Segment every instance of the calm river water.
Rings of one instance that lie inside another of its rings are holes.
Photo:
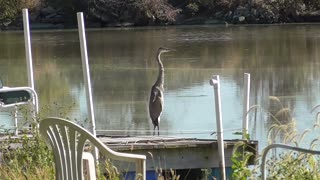
[[[160,127],[163,135],[179,135],[203,138],[217,138],[207,131],[216,131],[213,90],[209,83],[209,79],[214,75],[220,75],[223,124],[225,131],[225,138],[242,138],[231,133],[242,127],[243,73],[251,73],[251,105],[260,105],[261,109],[256,114],[253,110],[250,115],[250,138],[265,141],[267,132],[270,126],[270,120],[265,112],[269,110],[269,96],[277,96],[281,101],[283,107],[287,107],[291,109],[299,130],[310,129],[315,121],[316,113],[310,113],[312,107],[320,103],[320,25],[316,25],[246,26],[188,26],[170,27],[110,29],[99,29],[87,30],[88,56],[89,56],[97,130],[122,130],[118,132],[103,131],[98,133],[129,135],[143,135],[150,134],[153,127],[148,117],[148,103],[149,91],[157,76],[157,64],[155,58],[157,49],[161,46],[173,48],[178,51],[162,55],[165,71],[165,104]],[[35,78],[35,86],[40,98],[40,107],[51,106],[49,115],[67,117],[81,121],[86,121],[87,115],[78,34],[77,30],[41,31],[32,30],[32,50],[34,62]],[[23,32],[0,32],[0,76],[5,86],[27,86],[27,76]],[[13,123],[7,118],[8,114],[3,112],[1,116],[3,126]],[[61,105],[65,114],[59,114]],[[195,133],[185,134],[191,130]]]

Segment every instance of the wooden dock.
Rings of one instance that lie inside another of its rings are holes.
[[[110,148],[116,151],[129,153],[142,154],[147,156],[146,166],[147,172],[147,179],[157,179],[157,173],[161,168],[163,171],[172,169],[174,170],[185,179],[184,176],[188,179],[199,179],[202,175],[202,169],[209,169],[212,175],[219,179],[219,161],[218,144],[217,140],[178,137],[162,136],[148,136],[126,137],[107,137],[99,136],[98,138]],[[243,140],[224,140],[225,165],[226,167],[227,177],[231,177],[231,169],[232,163],[231,159],[233,150],[235,144]],[[121,162],[113,162],[119,171],[126,172],[127,176],[134,176],[135,166]],[[250,149],[254,154],[254,156],[248,165],[253,165],[254,160],[258,153],[258,141],[251,141],[247,143],[251,147]],[[0,136],[0,142],[8,140],[8,136]],[[19,143],[12,143],[11,147],[20,147]],[[24,135],[19,135],[17,136],[12,136],[11,139],[20,138]],[[29,138],[31,135],[27,135]]]
[[[219,164],[218,145],[217,140],[178,137],[162,136],[148,136],[126,137],[106,137],[100,136],[99,139],[110,148],[116,151],[147,155],[147,170],[155,170],[156,168],[179,169],[210,168],[219,168]],[[231,167],[232,163],[231,158],[234,145],[238,142],[243,140],[224,140],[225,163],[226,167]],[[258,141],[249,141],[248,145],[253,148],[250,148],[256,157],[257,156],[258,150]],[[0,142],[6,141],[9,136],[0,136]],[[19,135],[17,136],[11,136],[11,139],[20,139],[24,135]],[[19,143],[12,144],[12,147],[19,147]],[[249,165],[252,165],[254,162],[250,160]],[[131,168],[126,170],[134,170],[134,167]],[[27,138],[33,135],[27,134]]]
[[[147,171],[155,171],[160,168],[165,169],[183,170],[198,169],[218,169],[219,167],[218,145],[217,140],[213,140],[190,138],[185,138],[161,136],[140,136],[138,137],[121,137],[117,138],[113,137],[99,137],[99,139],[115,151],[126,152],[138,154],[143,154],[147,156]],[[232,163],[231,158],[234,145],[241,140],[224,140],[225,162],[226,168],[231,169]],[[249,141],[249,146],[256,150],[253,154],[257,155],[258,147],[258,141]],[[130,171],[134,171],[134,166],[126,166],[126,170]],[[249,164],[254,164],[253,159]]]

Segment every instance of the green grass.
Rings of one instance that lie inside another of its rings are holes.
[[[39,135],[38,124],[42,118],[47,116],[48,113],[55,112],[57,115],[66,117],[70,109],[72,109],[72,105],[65,108],[62,107],[55,103],[51,106],[45,106],[37,116],[36,118],[32,118],[30,111],[26,106],[18,109],[23,114],[22,123],[23,126],[30,124],[31,128],[21,133],[23,135],[16,138],[9,131],[5,134],[8,138],[4,141],[0,143],[1,160],[0,167],[0,180],[32,180],[55,179],[55,165],[52,151],[46,144],[44,139]],[[104,180],[107,173],[110,180],[116,180],[121,177],[119,172],[112,165],[109,161],[99,163],[102,164],[97,167],[97,179]]]
[[[315,123],[312,127],[312,129],[307,129],[300,133],[298,131],[296,125],[296,121],[294,118],[290,109],[283,106],[279,98],[273,96],[269,98],[270,100],[269,106],[267,112],[270,116],[267,120],[270,125],[267,137],[269,144],[276,143],[281,143],[299,147],[301,145],[305,145],[309,143],[309,149],[315,150],[319,147],[320,137],[315,137],[309,142],[306,142],[305,137],[309,134],[316,131],[320,126],[319,117],[319,111],[317,114]],[[268,157],[266,164],[267,179],[273,180],[274,179],[292,179],[296,180],[305,179],[320,179],[320,162],[319,156],[295,151],[279,149],[276,149],[268,153]],[[260,155],[256,160],[256,164],[248,169],[247,160],[253,155],[248,152],[242,150],[247,147],[246,143],[239,143],[234,150],[234,154],[232,158],[233,163],[234,163],[232,167],[233,171],[232,179],[261,179],[260,164]],[[315,106],[312,111],[313,111],[320,106]],[[262,108],[259,106],[255,106],[255,108]]]
[[[26,179],[30,180],[47,179],[54,179],[55,173],[53,156],[52,152],[48,147],[38,132],[37,125],[42,117],[45,117],[47,111],[55,111],[60,115],[67,116],[68,108],[62,108],[55,103],[52,110],[52,107],[45,106],[45,108],[35,119],[30,117],[30,113],[25,112],[24,116],[26,116],[24,124],[30,123],[32,128],[28,132],[32,137],[25,135],[15,139],[10,134],[6,140],[0,144],[0,151],[2,154],[0,168],[0,179],[9,180],[13,180]],[[278,149],[270,152],[269,158],[266,163],[266,171],[268,174],[268,179],[320,179],[320,165],[319,156],[297,152]],[[320,113],[316,111],[316,120],[312,128],[299,133],[296,127],[296,122],[290,109],[282,105],[280,100],[274,96],[270,98],[272,106],[278,108],[272,108],[272,112],[268,112],[269,116],[268,120],[271,124],[269,129],[267,138],[269,143],[283,143],[298,146],[306,143],[305,137],[310,133],[316,131],[320,126]],[[248,147],[246,141],[241,141],[235,147],[232,159],[233,164],[232,168],[233,170],[232,179],[260,179],[260,155],[256,160],[256,164],[251,167],[247,166],[249,159],[254,155],[250,152],[246,151]],[[106,175],[113,180],[122,179],[124,175],[120,172],[112,164],[108,158],[105,162],[101,162],[97,168],[97,178],[101,180],[105,179]],[[180,179],[180,176],[172,169],[164,171],[161,167],[157,167],[157,174],[166,174],[172,179]],[[320,144],[320,135],[309,142],[309,148],[314,150],[318,148]],[[314,111],[320,106],[316,106],[312,111]],[[247,140],[250,140],[250,136],[247,134]],[[255,105],[252,109],[260,107]],[[20,144],[18,148],[14,145]]]

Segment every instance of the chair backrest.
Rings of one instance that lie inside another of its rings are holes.
[[[100,141],[88,131],[80,126],[70,121],[64,119],[58,118],[47,118],[40,121],[40,132],[45,138],[47,142],[51,145],[54,155],[56,171],[56,179],[61,180],[79,180],[83,179],[83,163],[82,158],[84,147],[86,142],[90,142],[96,147],[97,147],[100,153],[106,155],[108,158],[121,161],[132,162],[136,163],[136,174],[140,174],[141,179],[146,179],[146,156],[133,154],[123,153],[113,151]]]

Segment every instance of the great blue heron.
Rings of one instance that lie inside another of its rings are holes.
[[[157,126],[158,130],[158,136],[160,135],[159,131],[160,117],[163,109],[164,101],[164,86],[163,88],[164,80],[164,68],[162,62],[160,58],[161,54],[164,53],[169,52],[174,50],[172,49],[161,47],[160,47],[157,52],[157,56],[156,58],[159,68],[159,73],[156,81],[154,85],[152,86],[150,95],[149,104],[149,114],[153,124],[154,128],[153,136],[154,134],[155,136],[155,129]]]

